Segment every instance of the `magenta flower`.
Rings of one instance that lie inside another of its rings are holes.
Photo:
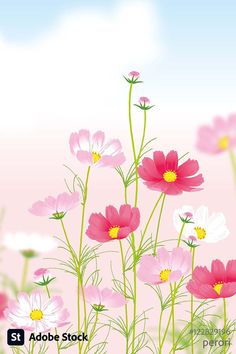
[[[71,194],[65,193],[60,194],[55,198],[51,196],[47,197],[44,201],[38,201],[33,204],[33,206],[28,211],[37,216],[47,216],[52,219],[62,219],[68,211],[76,207],[79,203],[79,198],[80,200],[79,193],[75,192]]]
[[[140,262],[140,266],[137,275],[140,280],[146,283],[154,284],[154,285],[168,282],[170,283],[175,282],[181,278],[184,275],[188,273],[191,267],[191,253],[182,249],[181,247],[174,248],[170,253],[163,247],[159,249],[158,248],[156,258],[155,256],[147,255],[142,257]]]
[[[110,289],[107,288],[101,289],[93,285],[84,288],[84,292],[86,301],[87,302],[92,305],[93,309],[98,312],[104,311],[111,308],[115,308],[124,306],[127,302],[125,298],[122,294],[114,292]]]
[[[138,79],[140,77],[140,73],[136,71],[132,71],[128,74],[130,78]]]
[[[6,309],[8,301],[8,298],[6,294],[1,292],[0,293],[0,320],[4,319],[4,310]]]
[[[48,269],[44,268],[38,268],[34,273],[34,281],[37,285],[42,286],[47,286],[51,281],[55,279],[55,277],[53,277],[51,273]]]
[[[19,293],[17,297],[19,301],[13,301],[9,303],[8,307],[4,310],[5,317],[10,323],[12,327],[21,328],[33,332],[45,332],[51,330],[49,329],[60,327],[68,324],[67,319],[69,315],[68,311],[65,309],[63,309],[63,299],[59,296],[54,296],[50,299],[44,302],[42,296],[39,292],[33,292],[30,296],[26,293]]]
[[[149,98],[145,97],[140,97],[139,99],[139,103],[143,105],[149,105],[150,103],[150,102]]]
[[[211,126],[204,125],[199,128],[198,133],[197,148],[202,151],[209,154],[217,154],[225,151],[231,149],[236,146],[236,113],[229,115],[227,119],[223,119],[222,117],[216,117],[213,122],[213,125]]]
[[[212,261],[211,268],[211,272],[205,267],[197,266],[194,270],[192,275],[192,279],[188,282],[187,287],[188,291],[197,298],[202,299],[208,299],[225,298],[230,297],[236,294],[236,260],[231,260],[227,262],[226,268],[220,260],[217,259]]]
[[[202,190],[199,188],[195,188],[201,185],[204,181],[202,174],[195,175],[199,169],[198,161],[189,159],[180,165],[179,166],[178,156],[177,152],[172,150],[168,153],[166,158],[163,152],[159,151],[155,151],[153,154],[153,159],[146,157],[142,160],[142,165],[138,169],[139,176],[144,180],[144,184],[150,189],[160,191],[166,194],[171,195],[176,195],[180,194],[184,191],[192,192]]]
[[[90,166],[95,165],[98,167],[110,167],[114,168],[120,165],[125,161],[125,157],[122,151],[122,147],[120,141],[117,139],[113,139],[105,143],[105,137],[104,132],[98,131],[91,137],[89,130],[81,130],[77,133],[72,133],[70,137],[70,147],[72,154],[76,156],[78,160],[82,163],[90,165]]]
[[[89,225],[86,233],[88,237],[99,242],[107,242],[116,239],[122,239],[127,237],[131,233],[137,229],[140,223],[140,213],[138,208],[133,208],[129,205],[125,204],[126,205],[121,205],[119,211],[113,206],[106,207],[105,216],[100,213],[95,213],[91,214],[89,221]]]

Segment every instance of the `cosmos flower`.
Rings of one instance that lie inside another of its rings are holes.
[[[79,203],[79,198],[80,200],[79,193],[75,192],[71,194],[65,193],[59,194],[56,198],[51,196],[49,196],[42,201],[38,201],[34,203],[32,207],[29,210],[29,212],[37,216],[47,216],[52,219],[62,219],[68,211],[76,207]]]
[[[130,205],[126,204],[125,205],[121,205],[119,211],[115,207],[110,205],[111,206],[106,207],[105,217],[100,213],[95,213],[91,214],[89,221],[89,225],[86,233],[88,237],[99,242],[106,242],[111,241],[117,239],[122,239],[127,237],[127,236],[138,228],[140,221],[140,213],[138,208],[132,208]]]
[[[211,268],[210,272],[206,267],[197,266],[194,270],[192,275],[192,279],[187,283],[187,288],[190,293],[197,298],[202,299],[208,299],[225,298],[230,297],[236,294],[236,260],[229,260],[225,268],[224,264],[219,260],[217,259],[212,261]]]
[[[37,285],[44,286],[48,285],[51,281],[55,279],[55,277],[53,277],[51,273],[48,269],[44,268],[38,268],[34,273],[34,281]]]
[[[178,156],[177,152],[172,150],[168,153],[166,158],[163,152],[159,151],[155,151],[153,154],[153,159],[146,157],[142,160],[142,164],[139,166],[138,171],[140,178],[144,180],[144,184],[151,190],[155,190],[171,195],[176,195],[180,194],[184,191],[192,192],[202,190],[198,187],[203,183],[203,179],[202,174],[195,175],[199,169],[198,161],[189,159],[183,163],[179,165]]]
[[[8,233],[4,235],[3,242],[3,246],[11,250],[20,252],[26,257],[34,257],[39,255],[43,253],[51,251],[57,248],[57,243],[52,237],[48,236],[43,236],[36,233],[28,234],[21,232],[15,233]]]
[[[157,249],[157,256],[146,255],[141,258],[140,265],[137,275],[140,280],[146,283],[155,284],[153,285],[170,282],[169,283],[178,281],[182,276],[188,273],[191,267],[191,253],[182,249],[181,247],[173,248],[172,252],[168,252],[164,247]]]
[[[0,292],[0,320],[4,319],[4,310],[6,309],[8,301],[8,298],[6,294],[2,292]]]
[[[63,299],[59,296],[54,296],[50,299],[46,301],[43,300],[42,295],[38,292],[33,292],[30,296],[26,293],[19,293],[17,297],[18,301],[14,301],[10,302],[8,306],[4,312],[6,319],[10,322],[11,326],[17,328],[21,328],[33,332],[43,332],[51,330],[49,329],[60,327],[68,324],[67,320],[69,316],[67,309],[63,309]]]
[[[101,312],[102,311],[112,308],[120,307],[124,306],[127,302],[125,298],[122,294],[115,292],[108,288],[101,289],[93,285],[90,285],[84,288],[84,290],[85,298],[87,303],[91,304],[95,311]]]
[[[122,147],[120,141],[117,139],[112,139],[105,143],[105,135],[102,131],[98,131],[91,136],[90,132],[87,130],[81,130],[77,133],[72,133],[70,137],[70,147],[72,154],[76,156],[79,161],[90,166],[105,167],[110,167],[114,168],[120,165],[125,161],[125,157],[122,151]]]
[[[213,122],[212,126],[205,125],[200,127],[198,131],[197,144],[197,148],[201,151],[210,154],[216,154],[221,153],[230,149],[236,146],[236,113],[230,115],[225,119],[221,117],[216,117]]]
[[[192,215],[191,222],[186,224],[183,230],[183,234],[188,238],[190,236],[195,237],[198,241],[202,241],[210,243],[215,243],[224,239],[228,237],[229,233],[226,223],[225,217],[223,213],[213,213],[209,215],[209,209],[205,206],[201,206],[194,212],[193,208],[189,206],[183,206],[182,209],[175,210],[174,215],[174,224],[177,232],[180,232],[181,227],[181,223],[180,216],[184,211],[188,212]]]

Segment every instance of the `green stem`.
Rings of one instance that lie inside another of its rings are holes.
[[[44,286],[46,287],[46,291],[49,299],[51,298],[51,295],[49,290],[48,285]],[[60,350],[59,343],[58,341],[56,342],[57,348],[57,353],[60,354]],[[57,329],[55,327],[55,334],[58,335]]]
[[[147,112],[148,111],[144,110],[144,119],[143,130],[141,142],[139,151],[137,159],[137,165],[139,162],[139,160],[141,156],[144,144],[146,132],[146,128],[147,116]]]
[[[84,231],[85,215],[86,204],[87,200],[88,188],[88,184],[91,167],[89,166],[87,170],[86,178],[85,182],[83,198],[82,216],[81,219],[80,238],[79,251],[78,258],[79,262],[78,267],[78,300],[77,298],[78,304],[78,334],[80,333],[81,329],[81,324],[80,313],[81,309],[80,302],[80,289],[82,289],[83,306],[84,310],[84,322],[85,332],[87,327],[86,310],[86,305],[84,293],[83,288],[81,273],[81,259],[82,255],[83,235]],[[81,351],[80,342],[78,342],[79,353],[81,353]]]
[[[190,297],[190,303],[191,323],[191,354],[194,354],[194,333],[193,322],[194,306],[194,299],[192,294]],[[195,259],[195,248],[192,248],[192,272],[193,274]]]
[[[119,240],[120,249],[122,265],[123,282],[124,284],[124,297],[127,298],[127,287],[125,271],[125,260],[123,248],[121,240]],[[129,328],[128,315],[128,306],[129,305],[125,304],[125,318],[126,336],[126,354],[128,354],[128,332]]]
[[[24,261],[22,273],[21,288],[20,286],[21,291],[24,291],[25,289],[27,277],[29,265],[29,259],[28,257],[24,257]]]
[[[183,222],[182,225],[179,235],[178,240],[177,247],[181,246],[180,245],[181,239],[185,225],[185,222]]]
[[[160,212],[158,219],[157,227],[156,232],[156,234],[154,246],[154,256],[156,256],[157,250],[157,243],[159,234],[161,219],[163,211],[165,199],[166,197],[165,193],[162,200],[162,202]]]
[[[98,311],[96,311],[96,315],[94,323],[90,334],[89,339],[84,351],[84,354],[86,354],[89,349],[89,347],[95,332],[98,320]]]
[[[170,283],[171,297],[171,309],[172,325],[172,339],[173,353],[175,353],[175,307],[174,309],[175,305],[175,292],[174,290],[176,286],[176,284],[174,285],[174,289],[173,289],[171,284]]]
[[[153,216],[156,209],[159,203],[163,196],[163,193],[161,193],[161,194],[154,206],[149,217],[143,232],[141,238],[139,246],[139,249],[142,244],[144,238],[146,234],[148,228]]]
[[[170,313],[166,328],[162,339],[160,349],[160,354],[162,350],[162,348],[163,346],[168,332],[172,316],[172,313]]]
[[[224,312],[223,316],[224,320],[224,332],[223,337],[224,335],[223,339],[224,343],[224,354],[226,354],[227,350],[226,349],[227,331],[227,307],[226,300],[227,299],[223,298],[223,304]]]
[[[231,163],[233,171],[235,182],[236,184],[236,158],[234,153],[233,150],[230,150],[229,153]]]
[[[33,339],[32,343],[31,354],[35,353],[34,352],[35,343]]]
[[[159,320],[158,327],[158,338],[159,350],[159,354],[161,354],[162,350],[161,345],[161,335],[162,321],[163,313],[163,309],[161,309]]]
[[[131,141],[133,156],[135,167],[135,196],[134,207],[138,206],[137,205],[138,199],[138,177],[137,164],[137,160],[135,144],[133,131],[132,120],[131,110],[131,106],[132,90],[133,84],[131,83],[130,85],[128,101],[128,112],[129,122],[129,126]]]
[[[132,344],[132,353],[134,353],[135,344],[136,330],[136,323],[137,305],[137,270],[136,255],[135,242],[134,237],[134,233],[132,233],[131,238],[132,236],[132,241],[133,259],[133,292],[134,296],[133,301],[134,308],[133,309],[133,327]]]

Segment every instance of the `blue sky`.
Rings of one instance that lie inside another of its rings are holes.
[[[177,112],[181,118],[186,112],[186,117],[197,109],[201,115],[205,115],[203,119],[210,118],[217,113],[225,115],[235,110],[236,72],[236,48],[235,44],[236,32],[235,18],[236,14],[236,0],[151,0],[153,7],[151,23],[155,32],[150,34],[151,40],[160,51],[158,55],[150,56],[150,63],[145,62],[144,66],[132,67],[142,61],[139,57],[142,53],[143,46],[139,47],[136,57],[129,58],[130,53],[122,53],[122,46],[120,55],[128,57],[126,70],[135,69],[141,70],[148,79],[147,93],[160,102],[163,108],[170,117],[173,112]],[[100,0],[4,0],[0,0],[0,35],[9,43],[19,44],[32,43],[46,33],[50,33],[50,30],[65,14],[80,10],[91,10],[91,14],[96,10],[105,15],[106,20],[115,21],[114,12],[116,12],[117,5],[133,3],[140,0]],[[117,65],[113,67],[111,62],[111,70],[116,70],[117,77],[122,76],[121,71],[125,67]],[[144,33],[147,20],[142,21],[142,14],[139,18],[138,25]],[[86,43],[84,47],[92,41],[93,33]],[[118,33],[117,41],[124,35]],[[137,35],[131,30],[131,37]],[[149,1],[143,0],[144,5]],[[102,27],[102,22],[97,25]],[[123,31],[121,25],[119,31]]]

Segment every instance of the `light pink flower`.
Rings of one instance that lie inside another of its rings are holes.
[[[139,103],[142,104],[146,105],[147,103],[147,105],[151,103],[150,102],[149,98],[145,97],[140,97],[139,99]]]
[[[137,78],[135,79],[139,78],[140,74],[139,72],[135,71],[131,71],[128,75],[133,78]]]
[[[120,307],[124,306],[127,302],[125,298],[122,294],[115,292],[108,288],[100,289],[94,285],[90,285],[90,286],[84,288],[84,291],[86,302],[90,303],[94,309],[94,310],[99,311],[103,311],[106,309]]]
[[[168,282],[172,283],[177,281],[184,275],[188,273],[191,267],[191,253],[182,249],[181,247],[173,248],[172,252],[168,252],[164,247],[159,249],[158,249],[156,257],[155,256],[147,255],[141,258],[140,265],[137,275],[140,280],[147,283],[154,284],[159,284]]]
[[[51,196],[48,197],[43,200],[45,201],[39,201],[35,202],[31,208],[28,211],[37,216],[47,216],[54,219],[59,219],[63,218],[68,211],[76,207],[79,203],[79,199],[80,199],[78,191],[71,194],[69,194],[65,192],[66,193],[59,194],[56,198]]]
[[[90,166],[95,165],[98,167],[110,167],[114,168],[120,165],[125,161],[125,157],[122,151],[122,147],[120,141],[117,139],[113,139],[105,143],[105,136],[102,131],[98,131],[91,136],[89,130],[81,130],[77,133],[72,133],[70,137],[70,148],[73,155],[75,155],[80,162],[90,165]]]
[[[168,195],[177,195],[183,193],[184,190],[189,192],[202,190],[198,188],[204,181],[202,174],[195,175],[199,169],[199,165],[197,161],[189,159],[181,164],[180,165],[177,152],[172,150],[165,156],[162,151],[155,151],[153,154],[153,159],[146,157],[142,160],[142,164],[138,167],[138,171],[140,178],[144,180],[144,184],[150,189],[160,191]]]
[[[187,286],[187,290],[193,295],[197,298],[202,299],[206,299],[227,298],[236,295],[236,260],[232,260],[228,261],[226,266],[219,260],[217,259],[212,261],[211,268],[210,272],[206,267],[197,266],[194,270],[192,275],[192,279],[188,282]]]
[[[67,319],[69,315],[68,311],[65,309],[63,309],[63,299],[59,296],[54,296],[50,299],[44,302],[42,296],[39,292],[33,292],[30,296],[26,293],[19,293],[17,297],[19,301],[14,301],[10,302],[8,306],[4,312],[5,318],[10,322],[11,326],[17,328],[21,328],[33,332],[45,332],[50,330],[50,329],[59,327],[68,324]]]
[[[220,117],[216,117],[213,122],[212,126],[205,125],[200,127],[198,131],[197,144],[197,148],[202,151],[209,154],[217,154],[225,151],[231,149],[236,146],[236,113],[229,115],[227,119]]]
[[[6,309],[8,301],[8,298],[6,294],[1,292],[0,293],[0,320],[4,319],[4,310]]]
[[[122,239],[127,237],[127,236],[138,228],[140,221],[140,213],[138,208],[132,208],[129,204],[125,204],[120,206],[119,211],[113,206],[106,207],[105,217],[100,212],[99,214],[95,213],[91,214],[89,221],[89,225],[86,233],[88,237],[99,242],[105,242],[117,239]]]
[[[34,281],[35,283],[39,283],[39,285],[48,285],[54,278],[49,270],[45,268],[38,268],[34,273]]]

